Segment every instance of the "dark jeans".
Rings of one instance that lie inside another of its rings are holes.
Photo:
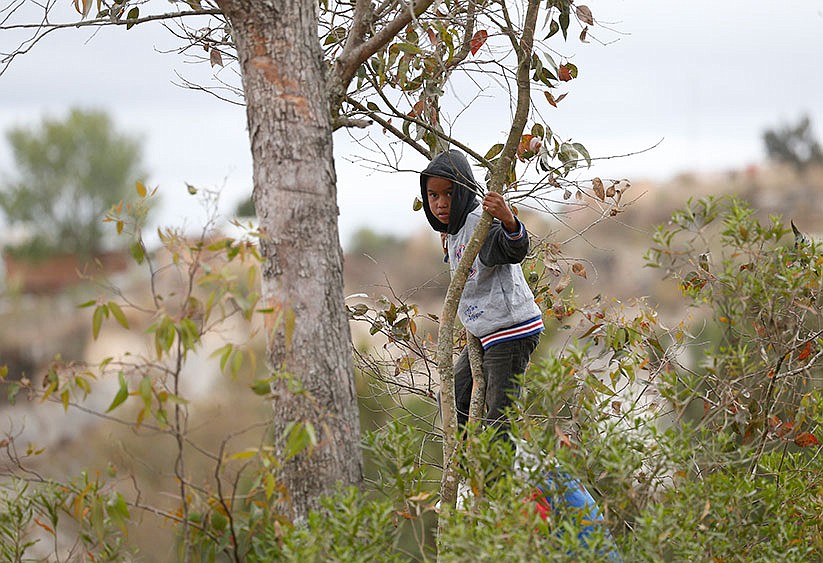
[[[483,352],[483,370],[486,380],[486,390],[485,395],[486,411],[483,421],[498,428],[503,436],[507,436],[508,425],[502,412],[512,403],[511,397],[519,394],[519,386],[514,375],[525,373],[530,356],[539,342],[539,334],[496,344]],[[458,425],[462,427],[467,423],[473,382],[469,363],[468,350],[464,348],[454,365],[455,395]]]

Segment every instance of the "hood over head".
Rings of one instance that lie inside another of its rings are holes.
[[[464,225],[467,215],[479,205],[476,195],[482,194],[483,190],[473,177],[470,165],[464,154],[459,151],[453,149],[438,154],[420,175],[421,197],[427,219],[434,230],[451,234],[456,234]],[[426,184],[429,177],[436,177],[445,178],[452,181],[453,187],[449,221],[448,225],[440,221],[431,211],[428,201]]]

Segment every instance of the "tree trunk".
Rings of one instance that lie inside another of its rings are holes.
[[[262,276],[263,302],[275,312],[267,315],[268,353],[271,367],[279,377],[273,384],[274,432],[279,460],[285,460],[284,435],[292,422],[316,431],[318,445],[285,462],[278,477],[290,498],[289,515],[299,520],[317,505],[320,496],[333,490],[338,483],[358,484],[362,477],[359,420],[353,374],[349,327],[343,300],[342,256],[337,224],[336,180],[332,152],[332,128],[317,29],[316,0],[281,2],[222,0],[220,6],[230,20],[242,71],[253,163],[254,198],[261,234],[260,246],[265,260]]]

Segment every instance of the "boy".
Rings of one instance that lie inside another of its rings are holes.
[[[509,396],[520,392],[514,376],[524,372],[543,329],[542,315],[519,265],[529,251],[529,240],[524,226],[513,214],[502,195],[492,192],[485,195],[481,205],[477,197],[483,190],[475,181],[468,161],[460,151],[452,150],[438,154],[420,175],[421,194],[426,217],[433,228],[441,233],[447,260],[454,271],[484,210],[494,218],[489,235],[471,269],[458,308],[458,315],[466,330],[480,339],[483,350],[483,369],[486,379],[486,422],[496,426],[507,440],[503,411],[511,402]],[[455,364],[455,393],[458,425],[463,426],[467,422],[472,386],[472,379],[467,350],[463,349]]]

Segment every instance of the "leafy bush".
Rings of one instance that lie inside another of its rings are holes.
[[[823,151],[819,143],[815,138],[812,131],[810,117],[802,116],[795,125],[785,125],[779,128],[767,130],[763,135],[763,139],[768,157],[775,161],[788,164],[801,171],[810,165],[823,163]]]

